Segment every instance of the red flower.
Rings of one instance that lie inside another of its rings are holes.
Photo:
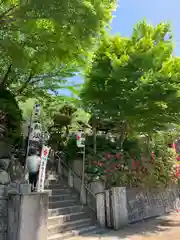
[[[117,164],[116,167],[118,169],[120,169],[121,165],[119,164]]]
[[[119,159],[120,159],[121,156],[120,153],[116,153],[116,158]]]
[[[179,177],[179,171],[180,173],[179,169],[180,171],[179,166],[176,166],[176,171],[175,176],[178,177]]]
[[[135,166],[137,167],[141,164],[139,162],[135,161]]]
[[[105,164],[101,162],[100,163],[99,161],[98,166],[103,166]]]
[[[103,154],[105,158],[106,157],[107,157],[111,154],[109,153],[105,153]]]

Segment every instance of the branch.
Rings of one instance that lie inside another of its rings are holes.
[[[15,5],[11,7],[4,12],[0,15],[0,19],[4,17],[5,15],[9,13],[17,7],[19,6],[17,5]]]
[[[11,72],[12,64],[10,64],[4,77],[1,83],[1,85],[3,85],[4,86],[10,72]]]
[[[40,79],[37,79],[31,82],[32,85],[41,81],[43,80],[39,78]]]
[[[22,94],[23,90],[27,87],[28,83],[30,83],[31,80],[33,75],[32,74],[31,72],[27,80],[18,91],[18,94]]]

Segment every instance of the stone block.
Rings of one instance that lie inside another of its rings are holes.
[[[19,184],[19,193],[26,194],[31,193],[31,185],[29,184]]]
[[[7,240],[30,240],[34,239],[43,240],[47,240],[47,231],[48,209],[48,193],[32,193],[28,194],[8,194],[8,223]]]
[[[4,185],[8,185],[10,182],[10,178],[9,174],[5,171],[4,170],[0,170],[0,184]]]
[[[5,232],[0,232],[0,240],[7,240],[7,233]]]
[[[179,189],[178,185],[177,185],[166,188],[161,188],[148,190],[135,188],[129,189],[127,191],[127,201],[128,215],[129,223],[132,223],[137,221],[146,219],[152,217],[160,216],[180,208],[179,193]]]
[[[122,227],[126,226],[128,223],[128,216],[127,205],[126,192],[126,188],[124,187],[115,187],[111,189],[112,194],[111,197],[112,214],[113,224],[113,228],[116,230],[120,229]]]
[[[2,217],[6,217],[7,215],[7,208],[8,208],[7,204],[7,200],[2,200],[1,198],[0,203],[0,219]]]
[[[7,217],[0,217],[0,232],[3,233],[7,231]]]
[[[101,193],[105,191],[105,183],[101,181],[93,181],[95,182],[91,182],[89,185],[90,189],[94,194]]]
[[[7,199],[8,189],[9,188],[5,185],[0,185],[0,200],[3,199]]]
[[[105,227],[106,223],[105,205],[105,194],[103,193],[98,193],[96,196],[96,200],[97,208],[96,206],[97,212],[97,220],[99,224],[101,227]]]
[[[4,170],[5,172],[8,168],[10,163],[10,159],[8,158],[3,158],[1,159],[0,160],[0,169]]]

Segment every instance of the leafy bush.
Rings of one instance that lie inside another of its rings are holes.
[[[76,142],[76,136],[72,136],[67,142],[67,143],[64,148],[63,150],[65,154],[66,158],[67,163],[68,162],[71,162],[76,159],[81,159],[82,157],[81,149],[78,148]]]
[[[172,137],[169,133],[157,133],[159,134],[154,136],[149,146],[144,143],[143,146],[138,146],[137,142],[133,142],[127,141],[125,144],[126,146],[122,152],[114,151],[103,153],[98,153],[97,156],[90,156],[89,164],[86,170],[89,175],[91,176],[91,180],[100,179],[106,182],[107,187],[111,186],[144,187],[150,187],[166,186],[172,183],[177,183],[178,179],[175,174],[176,154],[174,150],[168,147],[168,142],[172,141]],[[137,148],[135,152],[133,149]],[[167,135],[169,134],[169,138]]]

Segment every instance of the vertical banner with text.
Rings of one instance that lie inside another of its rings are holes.
[[[38,192],[42,192],[44,190],[44,186],[46,171],[47,162],[49,153],[50,151],[50,147],[44,146],[43,146],[41,154],[41,161],[39,171],[38,187],[37,190]]]

